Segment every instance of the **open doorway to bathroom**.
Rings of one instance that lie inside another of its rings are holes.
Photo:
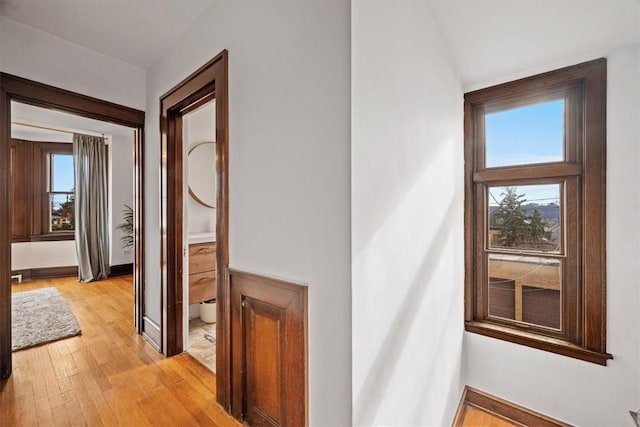
[[[184,200],[183,226],[186,248],[185,252],[183,283],[183,300],[188,302],[184,307],[184,349],[209,370],[216,373],[216,273],[217,269],[216,250],[216,141],[216,102],[214,98],[185,113],[182,118],[184,155],[183,162],[183,194],[187,195]]]

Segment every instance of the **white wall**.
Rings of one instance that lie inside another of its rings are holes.
[[[215,1],[147,72],[146,180],[147,189],[159,189],[160,141],[158,116],[160,96],[223,49],[229,50],[230,142],[230,262],[233,267],[308,283],[309,289],[309,371],[310,420],[313,425],[348,425],[351,421],[351,333],[349,189],[350,159],[350,70],[350,11],[348,1],[271,1],[238,2]],[[160,316],[159,202],[157,192],[147,191],[146,248],[159,248],[146,254],[148,312],[157,321]]]
[[[12,243],[12,263],[11,270],[22,270],[36,268],[78,266],[75,245],[75,240],[67,240],[69,241],[41,242],[34,242]]]
[[[134,133],[132,129],[129,135],[113,135],[109,149],[108,173],[109,185],[109,199],[108,203],[109,209],[110,237],[110,265],[130,264],[134,262],[132,248],[122,249],[121,238],[125,234],[116,227],[123,222],[122,216],[125,204],[133,208],[134,183],[133,178],[133,153]]]
[[[466,379],[469,385],[486,391],[575,425],[588,426],[633,426],[628,410],[637,409],[640,404],[640,317],[638,307],[640,303],[638,280],[640,276],[640,227],[637,217],[640,207],[640,175],[638,165],[640,154],[638,143],[640,139],[640,44],[615,51],[608,55],[607,150],[607,349],[615,358],[605,367],[465,332]],[[574,63],[569,61],[565,64],[553,64],[547,70]]]
[[[135,108],[144,109],[145,72],[139,68],[88,49],[10,19],[0,16],[0,71],[26,78]]]
[[[463,100],[461,84],[429,10],[424,2],[382,2],[354,1],[352,5],[352,226],[353,406],[353,424],[361,426],[450,425],[463,387],[462,359],[463,325]]]

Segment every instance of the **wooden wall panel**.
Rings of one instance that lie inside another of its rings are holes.
[[[32,151],[32,142],[13,139],[10,140],[11,164],[11,226],[12,242],[20,242],[29,241],[29,237],[31,233],[31,217],[32,207],[31,203],[32,193],[32,179],[31,175],[32,167],[31,161]]]
[[[281,425],[282,419],[282,378],[284,371],[282,355],[285,346],[284,339],[286,332],[284,328],[286,320],[286,310],[251,298],[246,298],[243,312],[245,325],[243,339],[245,344],[246,360],[247,420],[250,425]]]
[[[230,270],[232,378],[232,388],[231,409],[234,416],[252,426],[308,426],[307,357],[307,287],[243,272]]]

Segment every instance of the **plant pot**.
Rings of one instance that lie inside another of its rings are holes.
[[[200,318],[203,322],[208,323],[216,323],[216,300],[200,302]]]

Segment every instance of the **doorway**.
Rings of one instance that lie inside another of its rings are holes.
[[[215,98],[182,115],[184,158],[183,194],[185,194],[183,217],[183,234],[185,238],[183,286],[184,316],[183,344],[186,351],[212,372],[216,373],[216,325],[217,321],[216,280],[217,263],[216,256],[216,128],[216,102]]]
[[[163,327],[163,350],[167,356],[177,355],[185,350],[185,314],[188,310],[189,301],[184,284],[189,267],[185,260],[189,239],[185,231],[184,206],[188,191],[185,187],[185,161],[188,151],[184,136],[185,116],[215,100],[215,117],[211,117],[215,124],[215,164],[210,164],[210,169],[215,170],[215,176],[210,178],[209,187],[215,188],[215,262],[214,266],[216,311],[216,386],[218,403],[229,412],[230,405],[230,341],[228,259],[228,111],[228,55],[226,49],[161,97],[162,176],[161,181],[162,249]],[[210,268],[203,272],[211,274]],[[210,247],[204,252],[212,252]]]
[[[74,134],[93,136],[95,143],[104,142],[104,181],[99,187],[104,189],[104,208],[99,209],[106,223],[104,264],[109,266],[109,276],[129,274],[133,272],[133,179],[133,147],[136,137],[132,128],[22,103],[11,101],[11,131],[12,263],[11,268],[14,281],[51,277],[78,276],[75,235],[76,224],[75,209],[77,190],[86,180],[85,176],[80,178],[76,175],[73,151]]]
[[[69,113],[74,115],[128,127],[134,132],[134,160],[133,217],[134,228],[133,241],[135,309],[134,322],[138,333],[144,332],[141,320],[144,310],[142,297],[144,293],[143,286],[144,281],[143,262],[144,253],[142,244],[143,238],[142,220],[143,216],[143,166],[142,161],[143,145],[144,112],[7,74],[0,72],[0,276],[7,284],[0,289],[0,377],[4,379],[10,377],[12,370],[11,293],[12,247],[11,249],[12,235],[11,212],[13,200],[11,193],[11,114],[14,102],[29,106],[34,106]]]

